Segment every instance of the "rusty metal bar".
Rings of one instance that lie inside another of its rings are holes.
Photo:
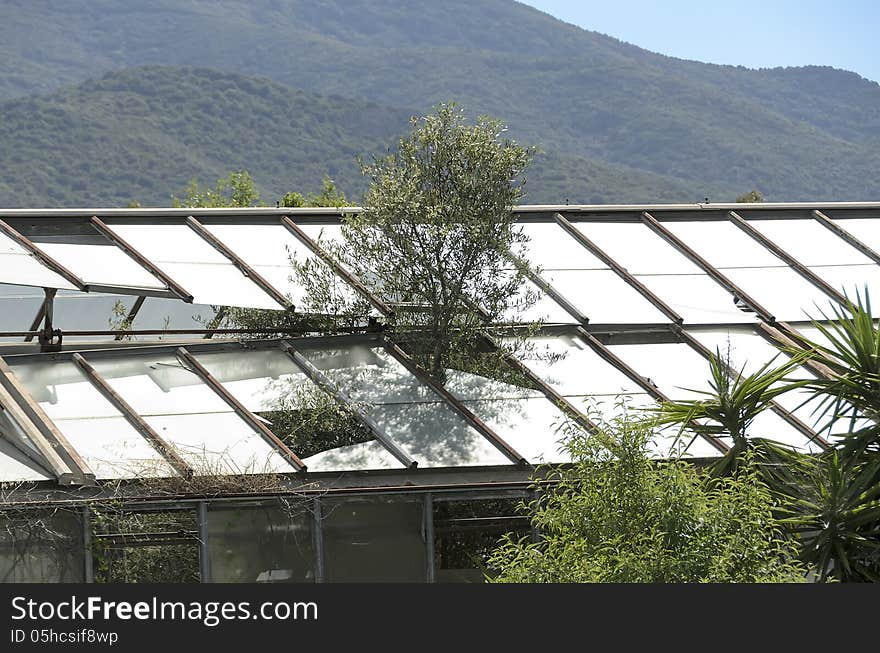
[[[880,255],[872,248],[858,239],[848,231],[833,221],[821,211],[813,209],[812,214],[815,219],[850,245],[874,261],[875,263],[880,264]]]
[[[341,405],[350,410],[357,419],[372,432],[376,438],[392,455],[406,467],[415,468],[418,463],[396,443],[374,419],[368,415],[366,411],[357,405],[351,398],[298,351],[286,341],[281,341],[281,348],[308,377],[325,392],[332,397]]]
[[[528,465],[528,461],[496,433],[441,384],[434,379],[418,366],[411,357],[385,335],[383,335],[382,340],[387,351],[411,373],[420,381],[428,386],[445,401],[450,404],[471,423],[474,428],[512,461],[517,464]]]
[[[132,307],[126,317],[125,322],[130,326],[142,307],[146,299],[146,296],[139,296],[135,301]],[[131,335],[129,328],[128,330],[118,333],[114,339],[120,341],[128,335]]]
[[[792,412],[780,405],[776,400],[770,402],[771,410],[804,435],[811,441],[817,442],[821,447],[826,448],[830,447],[830,444],[810,427],[796,416]],[[683,341],[707,360],[711,360],[714,354],[699,341],[689,333],[683,329],[678,329],[677,332]],[[718,360],[728,375],[734,378],[739,376],[738,372],[730,367],[724,360]]]
[[[293,452],[261,421],[232,395],[229,391],[200,364],[196,358],[183,347],[179,347],[176,351],[179,358],[207,385],[249,425],[262,436],[267,443],[298,471],[306,472],[306,466],[300,458]]]
[[[81,484],[94,484],[95,476],[93,472],[75,449],[58,429],[18,379],[8,364],[0,356],[0,382],[11,396],[12,400],[21,407],[28,418],[39,430],[48,446],[62,459],[71,472],[70,482]]]
[[[72,359],[78,368],[82,371],[89,381],[125,418],[127,422],[145,438],[148,442],[168,463],[177,473],[186,478],[193,477],[193,471],[190,465],[184,461],[169,443],[164,440],[106,381],[82,355],[74,352]]]
[[[41,249],[34,243],[5,222],[6,221],[0,220],[0,230],[33,256],[44,266],[60,276],[70,283],[79,290],[86,292],[88,291],[88,287],[80,277],[61,264]]]
[[[666,395],[611,351],[601,342],[583,328],[578,327],[577,332],[580,338],[597,354],[608,363],[620,371],[638,385],[657,401],[666,402],[670,401]],[[722,453],[726,453],[729,448],[724,442],[714,436],[697,433]]]
[[[797,351],[806,351],[805,340],[797,330],[787,323],[781,322],[773,326],[761,324],[756,325],[761,336],[775,346],[780,346]],[[831,379],[837,375],[829,368],[807,357],[802,366],[806,367],[820,378]]]
[[[188,303],[193,303],[193,296],[174,280],[155,265],[145,256],[96,216],[92,216],[91,223],[97,230],[133,260],[159,280],[164,283],[171,293]]]
[[[374,294],[357,278],[341,265],[325,250],[287,216],[282,216],[280,220],[282,225],[304,245],[331,267],[333,271],[365,298],[383,315],[387,317],[393,314],[393,309],[386,303]]]
[[[805,279],[835,301],[841,304],[847,303],[845,297],[809,269],[751,225],[734,211],[728,211],[729,220],[793,269]]]
[[[592,241],[561,214],[557,213],[554,217],[557,223],[570,235],[595,256],[608,266],[622,279],[674,322],[680,324],[685,320],[661,299]]]
[[[642,221],[661,237],[699,267],[737,299],[745,304],[760,317],[769,322],[775,322],[774,316],[752,297],[664,226],[647,211],[641,213]]]
[[[187,225],[204,240],[225,257],[244,275],[286,309],[292,307],[291,301],[280,291],[271,284],[261,275],[192,216],[188,216],[186,220]]]

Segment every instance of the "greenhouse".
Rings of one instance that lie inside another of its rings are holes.
[[[538,537],[517,505],[533,497],[548,466],[571,462],[560,442],[570,429],[591,429],[620,413],[671,399],[689,399],[708,388],[707,364],[714,352],[726,352],[732,374],[747,373],[821,335],[813,322],[866,289],[880,297],[880,203],[521,206],[513,210],[527,240],[526,261],[511,256],[511,269],[523,269],[533,301],[526,313],[488,325],[473,358],[497,353],[504,369],[455,366],[439,381],[424,371],[384,328],[386,318],[401,307],[334,257],[330,243],[339,242],[344,218],[360,208],[322,208],[6,210],[0,224],[0,581],[67,582],[166,580],[199,582],[480,581],[480,557],[503,532]],[[331,335],[301,329],[284,334],[215,326],[227,307],[296,312],[308,290],[290,273],[291,259],[310,262],[369,307],[363,323]],[[820,452],[832,442],[827,420],[796,390],[779,396],[753,425],[760,433],[800,451]],[[730,439],[668,428],[653,443],[656,458],[682,454],[698,462],[722,456]],[[797,373],[806,380],[826,373],[806,360]],[[516,337],[528,346],[510,354],[504,344]]]

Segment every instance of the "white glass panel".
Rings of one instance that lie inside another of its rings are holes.
[[[181,451],[181,455],[201,474],[287,472],[293,469],[262,437],[233,412],[231,408],[208,387],[202,384],[196,375],[186,369],[172,356],[144,356],[128,360],[96,359],[92,361],[95,368],[107,381],[159,434]]]
[[[577,338],[562,336],[546,338],[535,338],[530,341],[532,349],[518,356],[532,371],[561,394],[566,396],[587,395],[602,395],[611,396],[644,392],[639,386],[593,351],[587,344]]]
[[[41,471],[26,457],[8,442],[0,437],[0,483],[24,481],[37,481],[54,480]]]
[[[387,469],[397,469],[403,465],[395,458],[376,440],[372,441],[330,449],[303,459],[310,472],[320,472],[354,470]]]
[[[705,324],[730,322],[737,323],[752,322],[758,319],[755,314],[743,311],[736,307],[734,297],[707,275],[639,275],[638,279],[684,319],[685,324]]]
[[[533,399],[468,401],[464,404],[528,461],[532,464],[562,462],[570,462],[570,457],[561,445],[561,441],[566,435],[565,426],[567,421],[565,416],[552,402],[542,397]]]
[[[46,413],[95,473],[97,478],[132,478],[140,476],[175,476],[174,472],[160,455],[125,419],[122,415],[82,374],[73,363],[60,362],[16,365],[14,369],[15,374],[37,401]]]
[[[645,225],[637,223],[615,223],[579,222],[574,226],[585,235],[614,260],[633,274],[702,274],[701,269],[689,260]]]
[[[458,370],[448,369],[446,373],[445,387],[453,394],[463,401],[532,398],[545,396],[538,390],[492,379],[476,374]]]
[[[814,266],[810,268],[813,272],[833,288],[854,301],[859,297],[865,298],[866,287],[870,297],[880,297],[880,267],[872,263],[864,265]],[[830,298],[821,306],[826,316],[833,317],[834,314],[831,309]],[[875,301],[872,305],[873,317],[880,317],[880,305]],[[814,313],[816,317],[821,317],[818,313]]]
[[[504,314],[503,318],[506,322],[515,323],[541,322],[548,324],[577,324],[576,318],[560,306],[556,301],[551,298],[528,279],[524,279],[519,291],[511,302],[511,308]],[[526,293],[532,303],[525,307]]]
[[[57,274],[44,266],[14,241],[4,234],[0,233],[0,279],[3,283],[54,288],[74,289],[73,285]]]
[[[826,294],[788,267],[769,268],[726,269],[722,271],[729,279],[752,297],[774,315],[777,320],[804,320],[819,316],[819,310],[828,312],[830,299]]]
[[[698,399],[704,397],[697,391],[709,390],[709,362],[686,344],[680,343],[668,344],[639,344],[608,346],[610,350],[641,375],[645,377],[671,399]]]
[[[832,265],[846,265],[867,264],[874,265],[873,261],[813,219],[790,219],[788,220],[749,220],[748,223],[759,231],[801,263],[807,266]]]
[[[781,266],[783,262],[733,223],[726,221],[697,221],[689,222],[667,221],[662,224],[714,266],[724,268]]]
[[[444,403],[419,403],[415,404],[394,404],[378,405],[371,411],[371,415],[389,435],[423,467],[469,466],[476,465],[508,465],[512,462],[477,431],[452,407]]]
[[[555,223],[523,223],[519,225],[529,238],[527,245],[528,259],[533,266],[545,269],[563,270],[608,269],[608,267],[561,227]]]
[[[304,305],[305,289],[298,283],[291,279],[292,271],[291,258],[300,263],[316,258],[307,247],[285,228],[280,225],[218,225],[205,226],[210,231],[276,288],[290,297],[295,306],[300,307]]]
[[[749,436],[754,437],[760,437],[774,440],[794,447],[801,451],[818,452],[821,448],[809,442],[808,438],[802,434],[777,414],[769,410],[765,410],[756,417],[749,429]]]
[[[0,284],[0,331],[24,331],[29,329],[43,301],[44,295],[41,289],[31,287]],[[3,340],[21,341],[21,338],[4,338]]]
[[[301,230],[312,240],[321,243],[332,242],[339,243],[343,242],[341,225],[337,224],[320,225],[312,224],[303,224],[297,223]]]
[[[615,273],[609,270],[592,270],[588,271],[545,271],[541,276],[593,323],[667,323],[671,321],[662,313]]]
[[[876,252],[880,252],[880,219],[870,218],[860,219],[852,218],[850,219],[836,219],[833,221],[843,228],[864,244],[871,248]]]
[[[281,308],[273,299],[248,279],[227,259],[188,227],[181,225],[112,225],[112,228],[164,272],[192,294],[196,303],[274,309]]]
[[[165,289],[165,285],[115,246],[109,244],[105,245],[40,242],[39,247],[87,283],[137,288]]]

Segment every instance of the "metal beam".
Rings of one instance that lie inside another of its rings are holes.
[[[761,324],[756,325],[760,335],[775,346],[789,349],[795,351],[806,351],[804,338],[798,331],[787,323],[782,322],[773,326]],[[803,364],[818,377],[826,379],[833,379],[837,375],[829,368],[807,357]]]
[[[813,217],[821,224],[837,235],[851,246],[855,248],[878,264],[880,264],[880,254],[839,225],[833,221],[821,211],[817,210],[812,210]]]
[[[463,404],[460,400],[418,366],[399,346],[383,335],[382,339],[387,351],[411,373],[423,383],[428,386],[445,401],[450,404],[471,423],[474,428],[514,463],[522,465],[529,465],[528,461]]]
[[[356,277],[335,260],[328,252],[312,239],[297,225],[287,216],[282,216],[280,220],[282,225],[304,245],[325,262],[337,275],[341,277],[353,288],[371,303],[382,315],[387,317],[393,314],[393,309],[386,303],[374,294]]]
[[[728,211],[729,220],[793,269],[805,279],[832,299],[841,304],[847,304],[844,296],[833,288],[809,269],[751,225],[734,211]]]
[[[682,317],[642,283],[578,229],[561,214],[557,213],[554,217],[557,223],[562,228],[579,243],[609,267],[622,279],[674,322],[680,324],[684,321]]]
[[[90,468],[71,444],[49,418],[40,406],[30,395],[18,379],[8,364],[0,356],[0,383],[11,396],[13,402],[21,407],[27,417],[37,428],[44,438],[34,442],[41,450],[54,451],[62,460],[71,473],[70,482],[80,484],[94,484],[95,476]]]
[[[578,327],[577,332],[580,338],[596,353],[605,361],[620,371],[638,385],[657,401],[664,402],[670,401],[666,395],[612,352],[601,342],[583,328]],[[722,453],[726,453],[730,448],[717,437],[698,433],[697,435],[705,439]]]
[[[132,307],[129,311],[125,319],[125,321],[130,327],[143,305],[146,299],[146,296],[139,296],[135,301]],[[119,341],[126,337],[126,335],[132,335],[128,332],[132,330],[129,327],[128,331],[124,331],[115,336],[115,340]]]
[[[97,230],[133,260],[159,280],[164,283],[171,293],[188,303],[193,303],[193,296],[154,264],[150,260],[97,217],[92,215],[90,222]]]
[[[176,472],[185,478],[193,477],[193,471],[189,464],[184,461],[170,444],[163,439],[107,382],[81,354],[73,353],[72,360],[94,387],[121,413],[129,424],[144,437],[147,441],[166,461]]]
[[[43,320],[45,314],[46,304],[45,306],[45,299],[41,304],[33,320],[29,329],[30,332],[36,332]],[[36,334],[33,333],[24,337],[24,342],[32,342]]]
[[[641,213],[642,221],[655,232],[699,267],[709,276],[723,287],[734,297],[746,305],[760,317],[769,322],[776,320],[772,314],[753,298],[670,231],[649,213],[646,211]]]
[[[325,392],[332,397],[341,405],[350,410],[360,423],[367,427],[381,444],[399,461],[406,467],[415,468],[418,463],[396,443],[374,419],[368,415],[366,411],[357,405],[351,398],[298,351],[285,340],[280,343],[281,348],[307,376]]]
[[[280,291],[271,284],[261,275],[193,217],[189,215],[186,220],[187,225],[204,240],[225,257],[246,277],[259,287],[274,300],[286,309],[292,307],[291,301]]]
[[[771,410],[812,441],[827,449],[831,446],[825,439],[790,411],[773,399],[770,403]],[[684,342],[708,361],[715,355],[711,351],[684,329],[679,329],[678,334]],[[730,367],[724,360],[718,360],[730,378],[739,378],[738,372]]]
[[[229,391],[200,364],[196,358],[183,347],[179,347],[176,351],[177,355],[189,368],[194,373],[232,408],[234,412],[258,433],[281,456],[298,471],[305,472],[307,467],[300,458],[293,452],[259,419],[233,396]]]
[[[197,509],[197,516],[199,531],[199,547],[200,583],[208,583],[212,582],[212,578],[210,553],[208,543],[209,538],[208,511],[206,501],[199,501]]]
[[[87,292],[88,288],[81,278],[68,269],[42,250],[34,243],[5,222],[0,219],[0,231],[13,240],[21,247],[27,251],[44,266],[63,278],[79,290]]]

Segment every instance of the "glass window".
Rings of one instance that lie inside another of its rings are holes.
[[[22,510],[11,509],[0,512],[0,583],[47,583],[54,582],[77,583],[84,582],[84,545],[81,515],[78,510],[59,509],[52,511]]]
[[[34,239],[40,248],[88,284],[91,283],[122,287],[157,289],[165,289],[165,285],[116,246],[97,234],[91,241],[67,242],[72,237],[58,237]]]
[[[209,387],[172,355],[145,355],[126,358],[96,358],[91,361],[96,370],[165,440],[176,447],[183,458],[200,474],[233,473],[238,474],[288,472],[293,469],[263,437],[244,421]]]
[[[420,501],[376,500],[322,500],[322,519],[325,577],[328,582],[427,582],[427,559],[424,526],[424,503]]]
[[[57,361],[50,363],[30,363],[13,366],[14,373],[74,448],[83,458],[99,479],[130,478],[144,476],[172,476],[176,475],[159,453],[126,420],[122,415],[86,378],[72,362]],[[10,364],[14,364],[14,359],[9,359]]]
[[[748,224],[755,228],[805,266],[842,265],[874,265],[873,261],[815,220],[811,219],[765,219],[763,220],[748,220]]]
[[[507,498],[459,501],[439,501],[436,497],[433,503],[435,582],[462,582],[483,583],[486,575],[492,575],[494,571],[486,567],[489,557],[503,535],[511,533],[515,539],[531,538],[531,527],[527,511],[519,506],[525,499]]]
[[[195,302],[201,304],[277,309],[283,308],[259,287],[243,275],[230,261],[187,226],[183,225],[139,224],[111,224],[113,229],[165,273],[193,295]]]
[[[316,558],[313,544],[313,515],[311,502],[286,500],[259,506],[244,505],[236,507],[210,507],[208,513],[208,548],[212,580],[216,582],[254,582],[277,583],[314,582]]]
[[[42,287],[74,289],[73,285],[62,277],[46,267],[13,240],[4,234],[0,233],[0,279],[3,283]]]
[[[547,270],[542,273],[542,277],[594,324],[643,323],[669,323],[670,319],[614,272],[610,270],[571,271],[567,270]]]

